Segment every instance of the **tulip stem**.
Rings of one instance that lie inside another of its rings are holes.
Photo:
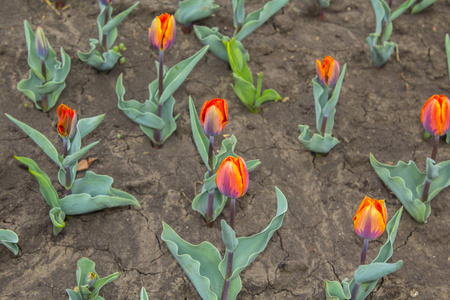
[[[434,142],[431,158],[433,160],[436,162],[437,151],[438,149],[440,136],[438,135],[437,134],[434,138]]]
[[[224,282],[221,299],[223,300],[227,300],[228,297],[228,293],[231,281],[230,279],[232,270],[233,259],[234,253],[229,250],[227,250],[227,257],[226,276]]]
[[[72,192],[70,187],[71,185],[71,173],[70,166],[65,166],[65,181],[66,195],[71,195]],[[63,157],[65,158],[68,154],[68,140],[67,138],[63,138]]]
[[[207,226],[210,227],[212,226],[213,205],[214,203],[214,190],[208,192],[208,203],[206,217]],[[210,136],[209,138],[210,144],[209,142],[208,161],[209,166],[208,175],[210,179],[214,174],[213,159],[214,138],[214,136]]]
[[[41,59],[41,65],[42,73],[44,80],[44,85],[47,81],[47,77],[46,70],[45,59]]]
[[[328,115],[326,116],[324,115],[323,117],[321,129],[322,136],[324,137],[327,123],[327,120],[329,116]],[[328,90],[328,98],[327,102],[331,99],[332,95],[332,90],[330,87]]]
[[[427,177],[425,181],[422,197],[422,202],[426,202],[428,197],[429,190],[431,182],[431,180]]]
[[[363,265],[365,264],[366,256],[368,248],[369,243],[369,239],[364,239],[364,242],[362,250],[360,264]],[[351,300],[355,300],[358,294],[360,286],[361,285],[355,282],[354,289],[353,287],[352,293]]]
[[[107,52],[105,51],[109,50],[107,48],[107,39],[108,35],[107,33],[103,33],[103,39],[102,43],[103,51]],[[106,26],[107,22],[108,24],[109,12],[110,7],[109,4],[106,8],[106,11],[104,21],[104,25],[102,26]]]
[[[160,50],[159,53],[159,71],[158,75],[159,83],[159,93],[158,104],[158,108],[157,112],[159,118],[160,116],[161,119],[163,106],[161,102],[161,97],[163,93],[164,85],[163,86],[164,80],[163,70],[164,64],[163,66],[164,55],[164,51]],[[160,131],[159,129],[155,129],[155,135],[154,133],[155,141],[160,144]]]
[[[231,198],[230,213],[230,225],[233,230],[234,230],[234,223],[236,207],[236,200],[235,198]]]

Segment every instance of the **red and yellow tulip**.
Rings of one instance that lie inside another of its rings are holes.
[[[210,136],[215,136],[220,134],[224,129],[228,121],[228,112],[227,103],[225,99],[216,98],[205,102],[201,110],[200,117],[200,121],[203,129],[206,134]]]
[[[63,104],[62,104],[58,107],[57,111],[58,119],[58,125],[57,123],[58,131],[59,133],[62,138],[70,138],[75,133],[77,120],[76,111],[77,110],[72,110],[72,109]]]
[[[225,196],[234,199],[241,197],[245,194],[248,188],[248,170],[244,160],[240,157],[235,157],[229,156],[223,160],[216,173],[216,184],[220,192]]]
[[[444,95],[433,95],[424,105],[421,112],[421,121],[426,131],[436,136],[441,136],[447,133],[450,127],[450,100]]]
[[[155,48],[162,51],[168,50],[173,44],[175,39],[176,33],[176,22],[174,16],[167,13],[161,15],[156,17],[153,21],[149,30],[149,38],[152,45]]]
[[[365,239],[375,239],[379,237],[384,231],[386,226],[387,218],[387,213],[385,205],[384,200],[380,200],[372,199],[366,196],[360,205],[354,217],[353,216],[354,226],[355,230],[358,235]]]
[[[320,60],[316,60],[316,71],[318,79],[321,84],[330,88],[333,88],[336,84],[340,74],[340,67],[338,62],[331,57],[330,56],[326,56],[323,61],[323,64]]]

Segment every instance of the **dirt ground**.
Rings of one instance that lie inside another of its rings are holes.
[[[177,130],[161,149],[154,149],[144,133],[118,109],[114,83],[123,72],[127,99],[148,99],[148,83],[155,79],[157,52],[149,47],[147,29],[155,16],[164,12],[175,13],[177,1],[142,1],[135,11],[119,26],[119,39],[127,47],[125,64],[116,66],[108,75],[99,73],[79,60],[75,51],[88,49],[88,38],[97,38],[98,1],[65,1],[71,6],[59,16],[42,0],[2,0],[0,14],[0,112],[10,114],[45,134],[62,152],[62,144],[56,130],[56,108],[46,114],[35,109],[30,101],[16,89],[18,82],[29,75],[23,25],[26,18],[34,29],[40,24],[57,54],[62,46],[72,58],[72,67],[59,102],[76,109],[81,118],[107,113],[103,123],[84,140],[84,145],[99,140],[88,156],[100,158],[89,170],[115,178],[114,187],[129,192],[138,199],[142,208],[122,207],[68,218],[64,229],[58,237],[53,237],[49,211],[34,177],[13,158],[13,154],[33,158],[51,178],[62,194],[56,179],[57,170],[53,162],[17,127],[4,116],[0,116],[0,228],[14,230],[19,236],[19,253],[16,257],[4,247],[0,247],[0,299],[68,299],[65,289],[74,287],[77,260],[85,256],[96,262],[100,277],[120,271],[120,278],[102,289],[101,295],[107,299],[138,299],[141,287],[145,286],[151,299],[199,299],[197,292],[160,238],[163,220],[186,240],[195,244],[208,240],[224,252],[219,223],[208,229],[202,217],[190,207],[206,170],[196,149],[191,132],[187,97],[191,94],[199,111],[204,101],[218,97],[228,99],[229,121],[225,134],[235,134],[238,140],[236,152],[247,160],[260,158],[262,165],[250,174],[249,191],[237,204],[236,229],[238,236],[247,236],[261,231],[276,213],[275,185],[279,187],[288,199],[289,207],[282,228],[274,234],[265,251],[242,273],[243,287],[239,299],[324,299],[324,280],[351,278],[358,265],[363,240],[354,233],[352,218],[364,196],[385,200],[390,217],[400,208],[400,203],[381,182],[369,163],[369,152],[383,163],[414,160],[423,171],[426,157],[431,154],[432,140],[423,141],[423,128],[420,122],[420,109],[432,94],[450,94],[443,37],[449,28],[450,0],[442,0],[418,15],[403,14],[395,22],[391,40],[398,43],[398,60],[394,56],[380,71],[372,67],[366,37],[375,30],[375,19],[370,1],[335,0],[327,11],[323,22],[318,21],[319,8],[315,0],[293,0],[242,42],[252,57],[249,66],[253,72],[264,72],[263,88],[274,88],[288,101],[264,104],[260,114],[249,114],[228,85],[232,82],[228,66],[211,53],[206,54],[176,93]],[[380,281],[369,299],[447,299],[449,292],[449,189],[432,201],[432,213],[427,224],[419,225],[404,211],[392,261],[404,260],[403,268]],[[315,74],[315,59],[330,55],[348,67],[337,109],[333,134],[341,141],[327,156],[314,156],[298,143],[298,124],[315,125],[314,104],[311,81]],[[179,28],[175,44],[165,55],[167,65],[171,66],[203,47],[194,34],[184,35]],[[219,26],[222,33],[232,35],[231,0],[217,0],[221,7],[215,16],[199,23],[212,27]],[[386,234],[369,244],[368,260],[373,259],[386,238]],[[437,161],[450,160],[450,146],[441,140]],[[133,0],[117,0],[114,5],[116,14],[133,4]],[[257,10],[265,1],[247,0],[247,12]],[[229,217],[227,205],[220,219]]]

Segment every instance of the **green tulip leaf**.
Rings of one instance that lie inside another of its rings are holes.
[[[328,101],[329,90],[328,87],[321,84],[316,75],[316,77],[312,79],[315,106],[316,128],[320,134],[321,132],[321,128],[323,120],[323,109]],[[332,129],[334,124],[334,111],[332,111],[329,118],[327,122],[325,133],[331,134]],[[332,114],[333,118],[330,118]]]
[[[362,275],[360,267],[355,273],[355,278],[350,283],[350,289],[353,290],[356,278],[359,282],[363,282],[360,287],[356,296],[355,300],[362,300],[366,298],[376,286],[378,279],[373,278],[383,274],[387,275],[386,270],[390,269],[393,272],[402,266],[402,262],[401,260],[394,264],[389,264],[390,266],[381,267],[383,272],[377,273],[376,272],[380,271],[380,263],[385,263],[392,257],[394,248],[393,245],[398,231],[400,220],[402,215],[403,207],[401,207],[391,219],[386,226],[386,231],[388,236],[387,240],[383,246],[381,246],[379,253],[375,259],[368,265],[364,265]],[[374,279],[374,281],[364,281],[369,280]]]
[[[53,235],[56,236],[60,233],[65,226],[65,214],[60,207],[53,207],[49,212],[49,214],[51,221],[53,225]]]
[[[204,217],[206,218],[208,203],[208,191],[204,190],[195,197],[192,202],[192,209],[200,213]],[[227,197],[223,196],[217,188],[214,191],[213,209],[213,213],[210,222],[213,222],[222,212],[227,201]]]
[[[102,31],[103,34],[106,33],[108,34],[108,41],[107,45],[108,49],[113,45],[114,41],[115,40],[111,41],[109,40],[109,36],[113,30],[117,30],[117,26],[134,10],[139,3],[140,2],[137,2],[124,11],[120,13],[113,18],[109,18],[109,20],[106,25],[105,23],[103,26]],[[101,19],[99,15],[98,21],[104,23],[104,14]],[[110,10],[112,14],[112,7],[110,6],[109,10]]]
[[[373,263],[369,265],[360,265],[354,274],[355,278],[355,282],[360,284],[368,282],[375,281],[396,271],[403,265],[403,261],[399,260],[398,262],[394,263]]]
[[[221,258],[219,251],[209,242],[203,242],[198,245],[193,245],[183,240],[170,226],[163,222],[163,232],[161,237],[174,257],[183,269],[193,284],[202,299],[215,300],[220,299],[224,282],[224,278],[218,268]],[[238,276],[231,281],[229,293],[227,300],[235,299],[242,287],[241,278]]]
[[[72,186],[72,194],[60,199],[60,205],[63,211],[68,215],[76,215],[88,213],[100,210],[106,207],[114,207],[127,205],[140,206],[137,200],[131,195],[125,192],[112,188],[113,179],[111,177],[104,175],[98,175],[90,171],[87,171],[85,177],[75,180]]]
[[[50,141],[41,133],[24,123],[7,114],[4,114],[12,121],[21,129],[40,147],[57,165],[61,167],[62,157],[58,153],[56,149]]]
[[[80,51],[77,53],[80,59],[87,64],[92,67],[99,71],[106,71],[111,70],[122,56],[120,53],[113,50],[109,50],[101,54],[96,49],[96,47],[99,42],[97,39],[90,39],[90,49],[88,52],[84,53]]]
[[[84,147],[78,151],[69,155],[65,157],[62,163],[63,166],[70,166],[75,165],[77,164],[79,159],[85,155],[89,150],[99,143],[99,141],[96,141]]]
[[[236,73],[232,73],[232,77],[233,77],[235,81],[235,86],[231,85],[236,95],[241,101],[246,108],[252,113],[256,113],[260,111],[260,107],[256,107],[256,89],[252,83],[245,80],[241,77],[239,77]]]
[[[398,17],[415,4],[416,0],[407,0],[394,11],[391,16],[391,21],[395,20]],[[433,0],[435,1],[437,0]]]
[[[211,28],[204,26],[194,25],[194,31],[199,39],[204,45],[208,45],[211,47],[208,49],[220,59],[228,63],[229,61],[228,54],[226,48],[223,43],[224,41],[227,42],[231,39],[230,38],[219,33],[217,27]],[[237,44],[242,53],[243,56],[246,61],[249,61],[250,58],[248,52],[244,48],[241,42],[237,41]]]
[[[235,231],[229,226],[225,220],[221,220],[222,235],[222,239],[226,247],[230,252],[234,252],[236,249],[238,245],[238,241],[236,237]]]
[[[241,30],[235,35],[235,40],[241,41],[248,35],[260,26],[285,5],[290,1],[288,0],[272,0],[264,5],[264,7],[247,15],[244,21],[243,21]]]
[[[253,85],[253,77],[251,72],[247,64],[244,56],[240,50],[238,46],[238,41],[233,38],[229,41],[224,41],[223,43],[227,50],[230,66],[234,73],[243,80],[248,82]]]
[[[18,254],[18,249],[19,251],[17,244],[19,240],[17,234],[14,232],[10,230],[0,229],[0,242],[12,252],[16,255]]]
[[[367,43],[368,43],[371,54],[373,64],[378,67],[382,66],[385,62],[386,63],[389,58],[393,53],[396,46],[397,45],[393,42],[384,42],[383,45],[376,44],[378,43],[379,35],[375,33],[371,33],[367,39]]]
[[[425,223],[431,212],[430,201],[443,189],[450,185],[450,160],[435,165],[439,167],[439,175],[431,181],[428,196],[425,202],[421,201],[424,185],[427,175],[419,171],[415,163],[411,161],[407,164],[401,161],[395,166],[380,163],[370,154],[370,161],[380,179],[385,183],[401,202],[410,215],[420,224]]]
[[[142,287],[140,296],[140,300],[149,300],[148,295],[144,287]]]
[[[342,281],[342,285],[337,281],[329,281],[325,280],[325,289],[326,299],[329,300],[346,300],[351,299],[351,294],[349,286],[348,279],[346,278]]]
[[[339,99],[341,89],[342,85],[345,75],[347,65],[345,63],[341,71],[337,82],[333,90],[330,100],[326,102],[326,103],[323,107],[323,116],[328,116],[329,119],[332,113],[334,116],[335,108]],[[330,133],[331,135],[331,130],[330,128],[330,132],[328,132],[325,129],[325,133]]]
[[[238,243],[234,253],[234,257],[232,267],[232,272],[231,279],[239,278],[239,273],[243,271],[266,247],[274,232],[282,226],[283,219],[288,207],[287,200],[281,191],[276,186],[277,202],[277,213],[268,226],[261,232],[250,237],[241,237],[237,238]],[[223,278],[226,275],[227,255],[220,263],[219,268]]]
[[[190,95],[189,97],[189,110],[190,114],[191,126],[195,143],[201,157],[208,170],[210,169],[209,161],[208,157],[209,147],[210,142],[209,139],[204,132],[203,128],[200,121],[193,101]],[[214,162],[215,155],[213,155],[213,166]]]
[[[320,6],[323,8],[328,8],[330,5],[330,0],[319,0]]]
[[[196,21],[204,19],[211,16],[213,14],[218,10],[220,6],[215,4],[213,0],[185,0],[178,3],[179,7],[175,13],[175,18],[178,23],[185,25],[189,25]]]
[[[266,89],[268,90],[264,90],[261,96],[256,99],[256,107],[260,107],[264,102],[271,101],[275,101],[275,102],[281,99],[281,96],[275,90],[271,89]],[[262,74],[261,72],[260,74]]]
[[[416,14],[427,8],[427,7],[431,5],[438,0],[423,0],[421,1],[420,1],[412,7],[411,14]]]
[[[340,141],[333,137],[327,133],[323,136],[318,134],[314,134],[311,136],[312,132],[307,125],[298,125],[299,129],[301,133],[298,138],[303,147],[312,152],[317,153],[325,154],[335,147]],[[328,127],[328,122],[327,125]]]
[[[80,119],[77,123],[77,131],[79,131],[81,135],[80,137],[82,138],[89,134],[91,132],[101,123],[105,116],[105,114],[104,114],[93,117]]]

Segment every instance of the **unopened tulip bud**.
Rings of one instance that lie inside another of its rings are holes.
[[[35,47],[37,56],[43,60],[47,57],[48,53],[48,42],[41,27],[39,26],[38,26],[36,31],[35,38]]]
[[[200,121],[203,129],[206,134],[210,136],[215,136],[221,134],[225,127],[228,121],[228,115],[227,102],[223,99],[216,98],[205,102],[202,108],[200,115]]]
[[[149,38],[151,43],[153,47],[159,50],[163,51],[167,50],[171,48],[174,42],[176,35],[176,22],[174,16],[167,13],[161,15],[156,17],[153,21],[149,30]]]
[[[354,227],[357,234],[361,237],[365,239],[376,239],[384,232],[387,220],[387,213],[385,205],[384,200],[380,200],[372,199],[366,196],[360,205],[353,219],[354,223]]]
[[[225,196],[234,199],[241,197],[245,194],[248,188],[249,181],[248,174],[248,170],[244,160],[240,157],[235,157],[229,156],[223,160],[216,173],[216,184],[220,192]]]
[[[75,132],[76,130],[76,123],[77,121],[76,110],[73,110],[63,104],[62,104],[58,107],[57,111],[58,119],[58,125],[57,123],[58,131],[59,133],[62,138],[71,138]]]
[[[330,88],[333,88],[336,84],[340,74],[340,67],[338,62],[331,57],[330,56],[326,56],[323,61],[323,65],[320,60],[316,60],[316,71],[318,79],[321,84]]]
[[[116,1],[114,0],[99,0],[99,1],[102,5],[107,6],[111,5]]]
[[[433,95],[424,105],[421,112],[421,121],[426,131],[436,136],[440,136],[444,135],[449,131],[450,125],[450,100],[444,95]]]

